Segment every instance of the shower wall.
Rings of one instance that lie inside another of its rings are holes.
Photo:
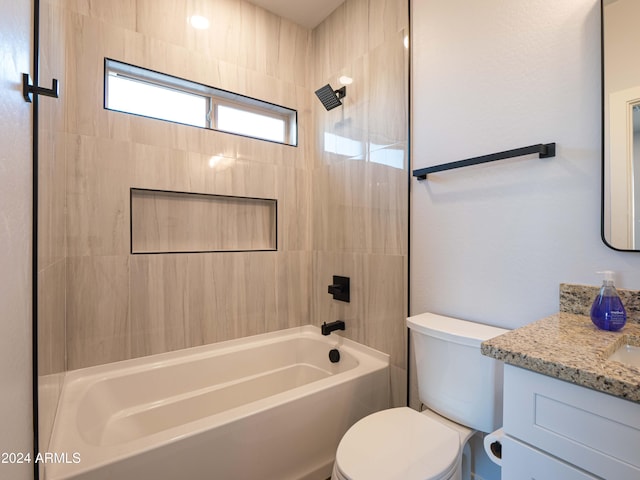
[[[50,49],[42,57],[54,77],[62,79],[59,105],[47,115],[48,157],[41,156],[41,187],[39,302],[41,448],[45,450],[59,391],[61,373],[69,370],[297,326],[341,319],[347,322],[346,336],[392,355],[393,404],[404,405],[406,366],[407,238],[408,220],[407,85],[408,55],[403,43],[408,23],[406,0],[348,0],[313,32],[242,0],[175,1],[171,0],[48,0]],[[283,105],[298,111],[298,147],[294,147],[110,111],[103,108],[103,62],[106,57]],[[146,254],[130,254],[130,188],[277,199],[277,251]],[[327,113],[312,92],[343,73],[354,77],[343,106]],[[333,274],[351,276],[352,298],[350,305],[332,300],[326,292]],[[186,18],[196,13],[210,18],[212,27],[204,31],[193,30]],[[223,158],[211,167],[211,157]]]
[[[67,287],[67,368],[73,369],[292,327],[308,322],[310,309],[311,224],[310,219],[310,100],[306,74],[311,32],[243,1],[221,0],[176,2],[172,0],[66,1],[68,12],[67,58],[67,211],[68,274]],[[106,57],[290,107],[298,111],[299,147],[288,146],[105,110],[103,106],[103,62]],[[130,188],[278,199],[278,250],[273,252],[243,252],[130,255],[130,192]],[[209,30],[195,30],[186,22],[189,16],[198,13],[212,20]],[[224,159],[210,166],[212,156]]]
[[[327,112],[318,101],[314,103],[315,132],[314,137],[312,210],[313,214],[313,317],[316,323],[340,319],[346,322],[345,336],[391,355],[392,404],[406,405],[406,344],[408,225],[408,51],[404,42],[408,34],[408,6],[406,0],[348,0],[313,31],[311,77],[314,88],[330,83],[335,88],[339,88],[338,78],[344,75],[354,79],[343,100],[344,106]],[[350,276],[351,303],[332,300],[326,291],[333,275]]]
[[[48,444],[66,368],[65,327],[66,303],[66,219],[65,214],[66,156],[65,111],[66,88],[65,65],[67,60],[65,47],[66,15],[61,6],[63,0],[50,0],[40,2],[40,57],[39,68],[40,84],[48,87],[54,77],[61,85],[59,99],[40,96],[38,100],[38,222],[37,226],[38,300],[37,310],[38,324],[38,402],[40,451],[48,451]]]

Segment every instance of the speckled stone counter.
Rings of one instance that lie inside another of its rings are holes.
[[[596,286],[573,284],[568,284],[562,283],[559,289],[559,311],[585,315],[589,316],[592,303],[599,291],[600,287]],[[621,298],[627,312],[628,322],[633,322],[640,323],[640,291],[617,288],[617,292]]]
[[[481,349],[483,354],[501,360],[506,363],[524,368],[635,402],[640,403],[640,369],[607,359],[616,349],[625,343],[640,346],[640,325],[635,317],[619,332],[609,332],[600,330],[595,327],[588,316],[572,313],[560,312],[484,342]]]

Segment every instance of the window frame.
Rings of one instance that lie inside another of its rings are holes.
[[[233,92],[209,86],[167,74],[104,57],[104,84],[103,107],[108,110],[139,116],[145,116],[141,114],[115,109],[108,107],[109,84],[108,79],[111,74],[156,87],[160,87],[202,97],[206,99],[207,110],[204,127],[151,116],[146,117],[149,118],[202,128],[283,145],[298,146],[297,111],[293,109]],[[222,106],[275,119],[284,122],[284,137],[283,141],[274,140],[258,136],[218,129],[217,124],[217,106]]]

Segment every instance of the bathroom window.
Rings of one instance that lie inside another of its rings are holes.
[[[179,78],[105,58],[105,96],[104,105],[107,109],[236,134],[269,141],[297,146],[297,112],[291,109],[223,90],[218,89]]]
[[[206,121],[209,109],[209,101],[205,96],[183,91],[176,89],[143,81],[114,73],[110,73],[108,77],[107,88],[108,95],[106,104],[108,109],[114,110],[201,127],[207,127]]]
[[[285,143],[286,133],[286,119],[260,113],[249,111],[245,109],[224,105],[217,105],[217,113],[216,117],[218,130],[261,138],[281,143]]]

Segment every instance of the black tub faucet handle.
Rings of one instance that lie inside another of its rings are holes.
[[[349,277],[345,277],[339,276],[334,275],[332,284],[328,286],[328,293],[332,295],[334,300],[337,300],[346,302],[350,302],[350,281]]]

